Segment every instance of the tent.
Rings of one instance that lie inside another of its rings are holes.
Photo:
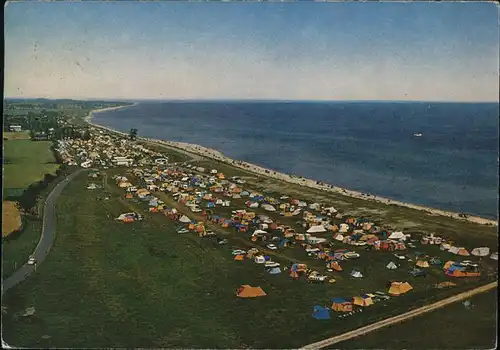
[[[407,282],[392,282],[390,287],[388,293],[389,294],[393,296],[398,296],[405,293],[414,288]]]
[[[328,263],[328,267],[336,271],[343,271],[342,267],[340,265],[337,261],[330,261],[332,262]]]
[[[446,281],[447,282],[442,282],[436,285],[436,288],[441,289],[447,287],[452,287],[457,285],[455,283]]]
[[[362,306],[364,307],[373,305],[374,303],[372,299],[372,298],[367,295],[362,295],[364,296],[356,296],[352,298],[353,300],[353,304],[358,306]]]
[[[350,275],[353,277],[357,278],[361,278],[363,277],[362,273],[358,270],[353,270]]]
[[[269,204],[265,204],[261,206],[263,207],[262,208],[268,211],[269,211],[273,212],[277,210],[271,205]]]
[[[498,260],[498,252],[494,252],[496,253],[492,253],[490,257],[490,258],[494,260]]]
[[[279,267],[275,267],[271,269],[267,272],[270,274],[280,274],[282,272],[280,268]]]
[[[337,234],[334,239],[338,241],[343,241],[344,237],[342,234]]]
[[[462,256],[470,256],[470,253],[464,248],[462,247],[461,246],[456,254]]]
[[[474,248],[471,252],[471,254],[475,256],[479,256],[481,257],[489,255],[490,251],[491,250],[487,247],[480,247],[478,248]]]
[[[425,260],[417,260],[416,265],[417,266],[423,268],[428,268],[430,266],[428,262]]]
[[[449,252],[453,254],[458,254],[458,253],[460,249],[460,248],[453,246],[452,246],[448,249],[448,253]]]
[[[397,265],[393,262],[392,261],[388,264],[387,264],[386,268],[391,269],[397,269]]]
[[[342,298],[338,297],[332,299],[332,307],[331,307],[334,311],[341,312],[348,312],[352,311],[352,303]]]
[[[316,233],[325,232],[327,231],[323,225],[312,225],[307,231],[307,233]]]
[[[443,250],[449,250],[451,247],[451,245],[446,243],[442,243],[440,246],[440,249]]]
[[[237,297],[244,298],[251,298],[265,296],[267,295],[262,289],[261,287],[253,287],[249,285],[242,285],[237,291],[236,293]]]
[[[468,270],[465,266],[460,266],[454,264],[444,271],[447,276],[456,277],[477,277],[481,275],[481,273],[480,272],[476,270],[472,271]]]
[[[430,262],[431,265],[441,265],[442,263],[442,262],[439,258],[435,257],[431,258],[429,262]]]
[[[244,260],[244,255],[240,254],[239,254],[235,256],[234,259],[235,260],[240,261]]]
[[[323,307],[318,305],[315,305],[313,308],[313,312],[312,317],[319,320],[330,319],[330,316],[329,309]]]
[[[348,225],[344,223],[340,224],[339,232],[341,233],[345,233],[348,232],[349,228],[349,225]]]
[[[189,223],[191,222],[191,218],[190,220],[187,216],[184,215],[180,217],[179,220],[180,222],[185,223]]]
[[[403,232],[399,231],[396,231],[392,233],[391,234],[388,238],[389,239],[399,240],[400,239],[406,239],[406,237]]]

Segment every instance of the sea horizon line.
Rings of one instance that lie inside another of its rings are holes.
[[[51,98],[29,97],[4,97],[5,101],[11,100],[42,101],[72,101],[119,102],[158,102],[191,103],[195,102],[210,103],[230,102],[235,103],[319,103],[317,104],[326,103],[415,103],[452,104],[499,104],[500,101],[457,101],[435,100],[319,100],[297,99],[213,99],[194,99],[196,98],[176,99],[138,98],[66,98]]]

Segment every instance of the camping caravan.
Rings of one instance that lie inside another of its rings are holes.
[[[481,257],[489,255],[490,251],[491,250],[487,247],[481,247],[479,248],[474,248],[471,252],[472,255]]]
[[[334,311],[339,312],[348,312],[352,311],[354,305],[343,298],[337,297],[332,299],[332,305],[331,307]]]
[[[242,285],[237,291],[236,293],[237,297],[242,298],[252,298],[266,296],[267,294],[263,291],[261,287],[253,287],[249,285]]]

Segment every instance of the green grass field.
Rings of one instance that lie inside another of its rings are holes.
[[[24,189],[33,183],[43,179],[45,174],[54,174],[59,165],[55,163],[55,159],[50,147],[52,142],[48,141],[12,140],[4,141],[4,172],[3,177],[4,185],[4,189]]]
[[[176,225],[161,214],[147,214],[144,221],[126,225],[111,219],[122,213],[133,210],[146,212],[147,204],[124,200],[123,191],[114,185],[105,190],[88,191],[84,188],[90,180],[83,174],[67,186],[57,204],[57,229],[55,245],[50,255],[30,279],[7,292],[3,300],[8,312],[3,315],[4,340],[11,345],[31,347],[149,347],[218,348],[293,348],[350,330],[374,321],[415,308],[486,282],[481,279],[461,280],[456,288],[445,290],[431,289],[434,283],[445,279],[440,270],[431,271],[429,277],[422,279],[408,277],[407,268],[388,272],[383,266],[391,259],[392,253],[366,252],[358,248],[362,258],[343,264],[345,272],[335,274],[338,283],[319,285],[292,280],[284,273],[274,276],[268,275],[263,268],[248,260],[237,262],[232,259],[231,247],[250,247],[249,235],[216,229],[218,233],[229,238],[229,246],[221,247],[193,234],[180,235],[175,232]],[[340,296],[347,297],[377,290],[385,290],[389,279],[408,280],[415,289],[406,295],[376,304],[349,318],[339,319],[335,316],[325,323],[311,318],[312,306],[317,304],[329,306],[332,297]],[[242,284],[261,286],[268,295],[254,300],[237,299],[233,292]],[[310,259],[311,265],[319,264],[297,248],[286,248],[274,259],[285,265],[291,260]],[[366,273],[363,279],[352,279],[347,275],[354,266]],[[20,311],[35,305],[36,315],[30,318],[18,317]],[[434,340],[424,337],[414,343],[428,349]],[[120,171],[109,171],[106,183],[112,184],[111,175]],[[429,253],[442,254],[436,247],[428,247],[437,250]],[[101,200],[106,195],[111,199]]]
[[[392,326],[352,340],[336,344],[333,348],[340,349],[422,349],[422,338],[428,339],[425,348],[440,349],[494,349],[496,344],[497,304],[497,291],[494,290],[471,298],[472,307],[468,309],[461,303],[456,303],[439,310],[421,316],[398,325]]]

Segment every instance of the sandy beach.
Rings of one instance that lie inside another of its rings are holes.
[[[105,108],[92,110],[84,119],[85,121],[86,122],[92,125],[97,126],[97,125],[91,123],[92,118],[94,113],[98,113],[108,111],[117,110],[125,108],[134,106],[138,104],[139,103],[135,103],[131,105],[125,105],[113,107],[109,107]],[[112,131],[116,132],[115,130]]]
[[[372,201],[388,205],[395,205],[409,208],[425,212],[432,215],[444,216],[467,221],[483,225],[487,225],[498,226],[498,221],[469,215],[463,217],[458,213],[398,201],[370,194],[363,193],[356,191],[342,188],[324,183],[319,183],[315,180],[290,175],[282,173],[253,164],[232,159],[226,156],[219,151],[194,144],[180,142],[168,141],[139,137],[138,139],[171,147],[175,149],[212,159],[249,171],[253,173],[287,182],[321,190],[338,193],[349,197]],[[92,113],[99,111],[119,109],[129,106],[121,106],[92,111],[86,119],[89,124],[94,126],[114,133],[118,133],[122,135],[126,134],[107,127],[91,123]]]

